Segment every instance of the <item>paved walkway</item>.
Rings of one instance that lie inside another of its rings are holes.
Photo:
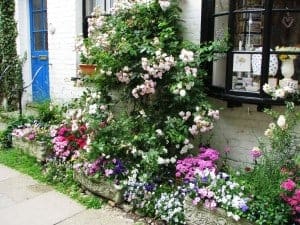
[[[0,224],[3,225],[134,225],[134,220],[125,213],[120,210],[106,206],[101,209],[96,210],[92,209],[88,209],[65,196],[57,192],[50,187],[39,183],[31,178],[16,171],[0,164]]]

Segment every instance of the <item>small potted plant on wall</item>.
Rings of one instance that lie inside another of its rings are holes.
[[[96,64],[96,59],[95,54],[93,54],[96,50],[91,39],[89,37],[85,38],[81,37],[83,36],[78,36],[76,41],[76,45],[75,49],[80,55],[80,62],[79,66],[80,72],[82,75],[91,75],[95,73],[97,65]]]

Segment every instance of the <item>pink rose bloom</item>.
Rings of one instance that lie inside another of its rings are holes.
[[[30,133],[27,138],[29,138],[27,139],[31,141],[35,139],[35,134],[34,133]]]
[[[253,147],[253,148],[250,153],[253,158],[255,159],[259,158],[262,154],[261,150],[257,147]]]
[[[281,184],[281,188],[282,188],[287,191],[293,191],[295,189],[296,185],[294,181],[290,179],[289,179],[285,181]]]

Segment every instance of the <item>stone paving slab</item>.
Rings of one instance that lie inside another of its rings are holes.
[[[12,199],[9,197],[5,195],[0,193],[0,209],[4,208],[9,207],[16,204],[16,202]],[[1,222],[1,218],[0,220]]]
[[[107,206],[97,210],[93,209],[90,209],[82,212],[78,214],[73,217],[59,223],[56,225],[132,225],[134,224],[134,220],[128,217],[125,213],[120,210]]]
[[[36,197],[12,206],[0,210],[0,218],[1,224],[6,225],[53,225],[58,223],[83,211],[84,207],[78,204],[71,200],[67,197],[61,194],[54,191],[50,191]]]
[[[134,225],[137,218],[117,208],[112,207],[108,205],[100,209],[88,209],[60,193],[57,192],[47,185],[41,184],[31,178],[5,166],[0,165],[0,225]]]
[[[18,176],[20,175],[20,173],[16,171],[4,166],[0,164],[0,181],[6,180],[6,179]]]
[[[27,176],[21,175],[19,175],[19,176],[6,179],[2,181],[0,181],[0,194],[4,194],[15,202],[21,202],[25,200],[30,199],[37,196],[47,192],[53,190],[52,188],[46,185],[40,184],[38,182]]]

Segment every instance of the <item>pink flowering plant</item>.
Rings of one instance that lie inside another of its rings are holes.
[[[292,211],[293,218],[295,223],[300,223],[300,193],[299,182],[298,180],[298,184],[291,179],[286,179],[288,180],[283,181],[281,185],[281,187],[284,191],[281,195],[282,199],[288,204]]]
[[[299,146],[297,140],[297,134],[295,130],[296,125],[299,121],[300,115],[295,108],[294,103],[287,102],[285,112],[277,112],[273,110],[266,110],[267,114],[271,116],[273,120],[269,125],[265,133],[265,137],[259,139],[259,146],[251,148],[249,156],[253,159],[254,163],[252,167],[248,167],[246,171],[240,172],[240,176],[235,176],[235,179],[244,184],[245,188],[245,192],[252,195],[249,207],[248,219],[259,224],[264,222],[272,224],[292,224],[299,219],[299,215],[297,211],[297,195],[296,191],[299,186],[299,162],[296,161],[299,156]]]
[[[53,145],[53,148],[54,156],[64,161],[77,158],[80,153],[80,151],[84,149],[86,145],[86,137],[87,139],[86,132],[85,134],[87,128],[84,124],[80,126],[77,130],[72,130],[72,128],[66,124],[63,124],[63,125],[52,131],[53,137],[52,141]]]
[[[38,124],[30,124],[28,123],[21,126],[19,126],[12,131],[12,136],[17,137],[15,138],[20,138],[28,141],[32,141],[36,140],[37,134],[41,128],[40,127]]]

